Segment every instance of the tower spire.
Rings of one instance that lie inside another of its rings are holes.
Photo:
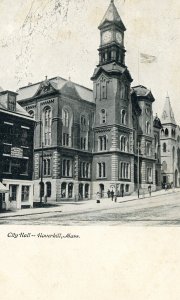
[[[174,116],[173,110],[171,105],[170,98],[168,94],[168,93],[167,91],[167,95],[166,97],[164,106],[162,116],[162,123],[168,123],[176,125],[176,122]]]
[[[114,3],[114,0],[111,0],[111,1],[107,10],[98,28],[101,29],[104,24],[106,23],[111,24],[109,23],[113,23],[115,24],[124,31],[126,30],[126,29],[122,21],[120,16]]]

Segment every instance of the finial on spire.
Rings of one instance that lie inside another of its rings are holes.
[[[47,82],[47,76],[46,74],[45,79]]]
[[[69,75],[68,80],[69,81],[71,81],[71,77]]]
[[[114,3],[114,0],[111,0],[111,3]]]
[[[167,90],[167,94],[166,98],[169,98],[169,95]]]

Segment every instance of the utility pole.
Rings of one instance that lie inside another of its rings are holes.
[[[43,141],[42,143],[41,158],[41,173],[40,188],[40,204],[42,207],[42,200],[43,194],[42,196],[43,186]]]
[[[139,152],[140,148],[140,144],[138,141],[138,159],[137,172],[137,180],[138,194],[138,199],[139,197],[139,177],[140,173],[139,160]]]

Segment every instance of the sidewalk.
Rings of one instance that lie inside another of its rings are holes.
[[[98,210],[111,208],[116,206],[113,205],[116,203],[109,198],[102,198],[100,204],[96,204],[96,200],[87,200],[75,202],[55,202],[51,204],[55,206],[50,207],[34,208],[23,209],[15,211],[10,212],[0,213],[0,218],[13,217],[14,217],[39,214],[46,214],[55,212],[59,212],[63,214],[70,214],[76,212],[76,213],[91,210]],[[134,201],[137,200],[141,201],[143,200],[150,199],[149,194],[145,194],[145,198],[144,196],[143,198],[141,194],[138,200],[137,193],[136,195],[125,196],[123,197],[119,197],[118,196],[116,205],[118,205],[124,202]],[[176,189],[172,190],[172,189],[165,191],[166,190],[155,191],[157,192],[152,192],[151,197],[161,196],[169,194],[178,193],[180,192],[180,188]]]

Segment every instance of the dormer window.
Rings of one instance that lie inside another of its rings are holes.
[[[16,111],[16,97],[12,95],[9,94],[8,97],[8,109],[12,111]]]

